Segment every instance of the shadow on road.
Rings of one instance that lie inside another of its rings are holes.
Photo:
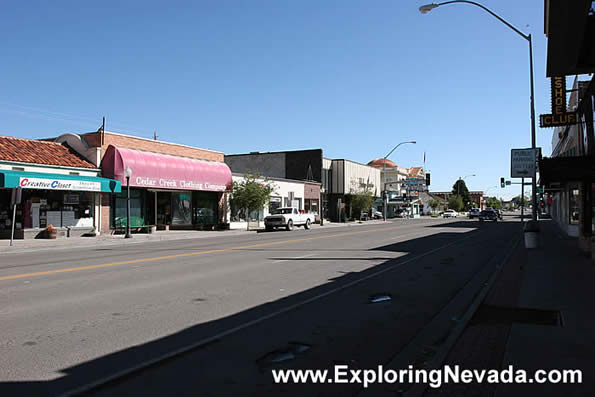
[[[489,228],[478,227],[478,223],[455,222],[425,227],[476,228],[466,232],[441,232],[431,235],[377,247],[368,251],[402,252],[407,254],[398,258],[387,258],[380,256],[368,258],[339,258],[335,257],[311,258],[269,258],[279,260],[300,261],[361,260],[384,260],[380,264],[359,272],[340,272],[331,282],[212,321],[201,323],[164,337],[100,357],[62,370],[62,378],[50,381],[0,382],[2,395],[55,395],[115,374],[121,370],[134,367],[171,353],[184,350],[187,346],[196,345],[192,350],[168,359],[170,365],[184,356],[219,343],[222,339],[236,333],[228,330],[245,330],[249,327],[254,327],[254,321],[309,300],[308,309],[315,316],[327,317],[329,313],[347,311],[345,315],[354,317],[343,327],[338,327],[332,331],[332,338],[354,338],[353,322],[361,321],[361,330],[356,333],[361,340],[352,343],[378,339],[378,332],[385,334],[392,331],[381,326],[365,327],[366,321],[372,324],[383,324],[384,312],[379,311],[375,320],[352,312],[338,303],[329,310],[318,311],[326,297],[319,301],[315,298],[330,293],[339,287],[349,285],[364,278],[369,278],[361,284],[381,282],[385,277],[369,277],[377,272],[389,269],[393,272],[399,272],[400,278],[408,282],[414,281],[430,269],[444,267],[448,273],[453,261],[450,257],[444,259],[446,250],[441,252],[431,265],[420,266],[420,261],[410,259],[442,246],[456,243],[462,239],[469,238],[469,247],[476,237],[491,239],[512,235],[518,228],[517,223],[498,223]],[[385,338],[386,345],[370,346],[370,351],[388,354],[396,351],[419,329],[432,318],[434,312],[422,313],[421,308],[419,313],[408,320],[411,335],[407,334],[407,338]],[[176,388],[184,391],[184,382],[191,382],[203,369],[181,367],[178,371]],[[476,259],[496,255],[498,246],[483,251],[479,248],[467,265],[470,270],[479,265]],[[242,389],[239,385],[223,383],[219,384],[210,384],[208,388],[218,390],[220,395],[227,395],[228,388]],[[229,369],[235,366],[257,366],[255,361],[235,363],[228,362],[224,365]],[[406,299],[404,290],[382,291]],[[344,386],[334,385],[333,394],[341,395]],[[316,250],[312,251],[351,251],[347,248]],[[279,252],[283,250],[273,247],[259,251]],[[227,357],[219,357],[220,362],[225,363]],[[415,290],[415,294],[424,294],[424,291]],[[213,363],[204,363],[205,369]],[[402,266],[396,266],[404,262],[408,262]],[[153,368],[162,364],[157,362]],[[212,338],[223,333],[228,332],[221,336]],[[371,288],[370,293],[377,292]],[[430,289],[429,294],[436,293]],[[354,385],[344,385],[348,388]]]

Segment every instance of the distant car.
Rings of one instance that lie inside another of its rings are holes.
[[[373,211],[373,218],[376,219],[383,219],[383,213],[379,211]]]
[[[477,208],[471,208],[468,212],[467,216],[471,219],[479,216],[480,210]]]
[[[458,214],[457,213],[457,212],[451,209],[450,209],[448,210],[447,210],[442,214],[443,218],[448,218],[452,217],[456,218]]]
[[[480,222],[482,222],[485,220],[490,220],[496,222],[498,219],[498,215],[496,211],[492,209],[485,209],[480,212],[478,217]]]

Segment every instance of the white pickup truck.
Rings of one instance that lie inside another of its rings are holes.
[[[282,227],[289,231],[293,230],[293,226],[302,226],[306,229],[310,229],[315,220],[314,214],[304,213],[294,207],[282,207],[277,209],[272,215],[265,217],[264,221],[266,230],[269,231]]]

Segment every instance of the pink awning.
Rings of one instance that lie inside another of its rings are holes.
[[[132,175],[130,179],[130,186],[161,189],[210,191],[221,192],[230,188],[232,183],[231,169],[223,162],[205,161],[182,157],[117,147],[110,145],[107,149],[102,161],[102,169],[103,175],[122,182],[122,186],[126,186],[126,179],[124,173],[125,167],[131,167]]]

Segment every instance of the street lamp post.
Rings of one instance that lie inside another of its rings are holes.
[[[383,159],[383,218],[385,223],[387,219],[387,208],[388,194],[386,190],[386,160],[400,145],[405,144],[416,144],[416,141],[405,141],[407,142],[402,142],[395,146]],[[397,176],[398,174],[398,168],[397,170]],[[398,182],[398,175],[397,180]]]
[[[126,232],[124,237],[127,238],[132,238],[132,236],[130,232],[130,187],[129,180],[132,175],[132,169],[128,166],[127,166],[124,171],[124,176],[126,177],[127,191],[127,198],[126,217],[127,221],[126,222]]]
[[[462,177],[459,177],[459,181],[464,181],[467,177],[474,177],[477,175],[473,174],[469,174],[471,175],[467,175],[461,178]],[[457,193],[460,197],[461,194],[460,193],[461,182],[459,182],[457,185]]]
[[[529,45],[530,77],[530,92],[531,134],[531,146],[534,152],[536,148],[535,125],[535,115],[534,92],[533,56],[532,43],[532,38],[531,34],[526,35],[516,28],[511,24],[481,4],[472,1],[462,0],[456,0],[439,3],[433,3],[424,5],[418,8],[423,15],[438,7],[444,5],[456,3],[461,3],[470,4],[479,7],[493,16],[527,41]],[[536,170],[534,166],[532,178],[532,218],[535,222],[537,219],[537,207],[536,184]]]

